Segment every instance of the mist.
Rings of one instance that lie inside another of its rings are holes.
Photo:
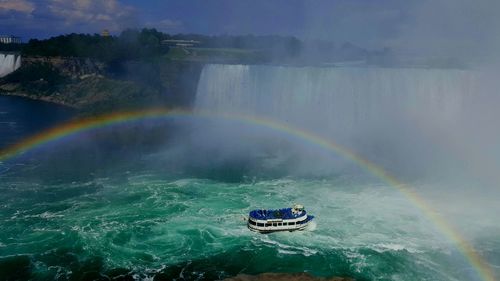
[[[302,28],[298,28],[296,33],[302,40],[328,40],[338,46],[342,42],[350,42],[359,46],[376,49],[389,48],[397,59],[397,63],[385,64],[384,68],[363,70],[354,68],[333,70],[303,67],[292,68],[268,67],[206,66],[200,79],[195,106],[219,112],[245,113],[270,118],[301,129],[306,129],[326,138],[337,141],[398,175],[412,179],[425,178],[445,178],[459,182],[467,179],[484,183],[492,190],[498,189],[500,179],[495,171],[500,167],[500,131],[495,127],[500,114],[496,108],[500,103],[499,81],[500,20],[496,14],[500,7],[496,1],[444,1],[412,1],[408,2],[386,1],[382,3],[322,2],[303,6]],[[457,60],[460,66],[434,66],[433,61]]]

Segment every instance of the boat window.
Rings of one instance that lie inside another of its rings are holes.
[[[266,223],[265,226],[268,227],[272,226],[272,224],[270,223]]]
[[[273,223],[273,226],[277,226],[277,223]]]
[[[256,225],[256,222],[252,221],[254,220],[249,220],[249,223],[253,225]]]
[[[264,226],[264,223],[257,223],[257,226],[262,227]]]

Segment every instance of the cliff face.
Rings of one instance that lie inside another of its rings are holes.
[[[88,114],[118,110],[126,110],[153,106],[180,107],[188,107],[194,99],[198,81],[203,65],[195,62],[173,61],[162,58],[150,60],[118,62],[106,64],[95,60],[83,58],[69,58],[25,57],[21,68],[14,72],[0,79],[0,94],[15,95],[52,102],[76,108]]]
[[[51,57],[23,57],[23,65],[29,66],[36,64],[42,64],[46,63],[49,64],[56,69],[60,71],[61,74],[70,77],[74,79],[79,78],[84,78],[91,75],[102,75],[105,73],[106,65],[99,61],[87,58],[73,58]]]
[[[172,106],[178,106],[187,107],[191,105],[195,97],[198,83],[204,63],[181,61],[173,61],[162,59],[151,61],[131,61],[122,65],[122,69],[118,71],[109,70],[112,76],[121,81],[133,81],[134,83],[143,87],[153,88],[159,90],[167,103]]]

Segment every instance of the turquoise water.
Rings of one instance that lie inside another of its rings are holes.
[[[395,189],[359,170],[351,169],[333,174],[311,175],[292,172],[302,165],[294,165],[294,169],[283,169],[292,162],[300,161],[298,157],[282,160],[286,150],[277,156],[274,149],[240,147],[230,144],[241,143],[241,139],[233,138],[222,146],[212,139],[215,147],[200,147],[198,143],[179,149],[171,149],[188,140],[183,137],[168,137],[164,144],[151,149],[149,142],[122,143],[115,135],[131,128],[118,127],[62,140],[2,163],[0,177],[0,280],[215,280],[241,273],[255,274],[265,272],[307,272],[319,276],[346,276],[362,280],[480,280],[472,268],[447,237],[443,236],[428,219]],[[244,218],[251,209],[285,207],[295,202],[301,202],[315,218],[315,222],[307,231],[288,233],[258,234],[247,230]],[[494,221],[475,214],[457,223],[483,257],[497,270],[500,263],[500,243]],[[439,190],[442,185],[418,183],[415,188],[425,190]],[[453,209],[443,202],[441,212],[463,215],[462,208]],[[240,155],[237,160],[228,159],[224,151]],[[242,150],[259,157],[243,157]],[[139,132],[147,137],[151,126]],[[286,140],[279,140],[280,147],[286,147]],[[315,155],[316,163],[322,158]]]
[[[252,183],[228,183],[199,179],[167,180],[156,175],[126,173],[112,178],[101,178],[90,181],[46,185],[35,182],[28,183],[20,179],[9,179],[2,185],[2,232],[0,236],[3,263],[16,266],[5,270],[22,269],[29,277],[39,279],[66,278],[99,274],[110,276],[124,274],[145,278],[158,274],[167,278],[184,275],[188,279],[201,277],[208,280],[240,273],[307,271],[322,276],[337,275],[357,277],[361,280],[409,280],[418,276],[418,280],[448,280],[461,265],[444,268],[434,261],[441,260],[446,264],[454,259],[453,248],[437,234],[427,222],[408,206],[407,201],[388,187],[364,185],[346,187],[345,183],[332,180],[303,180],[283,179],[260,181]],[[317,215],[316,226],[304,232],[263,235],[248,231],[242,218],[251,208],[285,206],[298,200],[306,205],[310,213]]]
[[[231,183],[192,178],[168,179],[158,175],[124,172],[113,177],[97,178],[90,181],[55,184],[45,184],[13,178],[3,179],[1,200],[2,204],[1,220],[3,229],[0,238],[2,273],[24,278],[49,279],[96,278],[100,276],[116,277],[124,274],[139,279],[156,276],[167,280],[176,277],[183,277],[187,279],[212,280],[240,273],[281,272],[307,271],[320,276],[338,275],[355,277],[360,280],[474,280],[474,275],[451,244],[435,230],[428,221],[391,187],[368,184],[353,185],[344,180],[275,179],[244,183]],[[242,218],[253,208],[285,206],[298,201],[306,205],[310,213],[316,215],[315,225],[303,232],[263,235],[248,231]],[[14,271],[23,273],[16,276]]]

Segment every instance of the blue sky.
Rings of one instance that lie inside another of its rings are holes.
[[[305,37],[309,36],[310,29],[318,28],[319,30],[340,27],[335,30],[357,28],[351,24],[392,24],[401,19],[402,11],[405,5],[394,5],[397,1],[380,1],[376,4],[369,0],[360,1],[310,0],[152,0],[148,1],[116,0],[0,0],[0,14],[2,18],[1,32],[21,34],[26,37],[41,37],[70,32],[98,32],[105,27],[117,32],[127,27],[152,26],[169,33],[188,32],[208,34],[279,34]]]
[[[326,39],[337,43],[350,42],[367,48],[393,47],[398,48],[469,52],[481,44],[499,47],[500,18],[497,14],[500,9],[500,1],[496,0],[153,0],[147,1],[127,0],[0,0],[0,34],[12,34],[19,35],[26,39],[34,37],[41,38],[71,32],[98,33],[105,28],[117,33],[128,27],[153,27],[168,33],[239,34],[270,34],[293,35],[303,39]]]
[[[63,33],[75,32],[96,33],[105,28],[117,33],[127,27],[153,27],[168,33],[237,34],[272,34],[291,35],[306,39],[326,39],[339,42],[351,42],[363,45],[383,45],[385,40],[389,40],[397,34],[400,27],[404,26],[412,10],[414,0],[401,1],[397,0],[153,0],[147,1],[123,0],[0,0],[0,33],[20,35],[25,38],[37,37],[42,38]]]

